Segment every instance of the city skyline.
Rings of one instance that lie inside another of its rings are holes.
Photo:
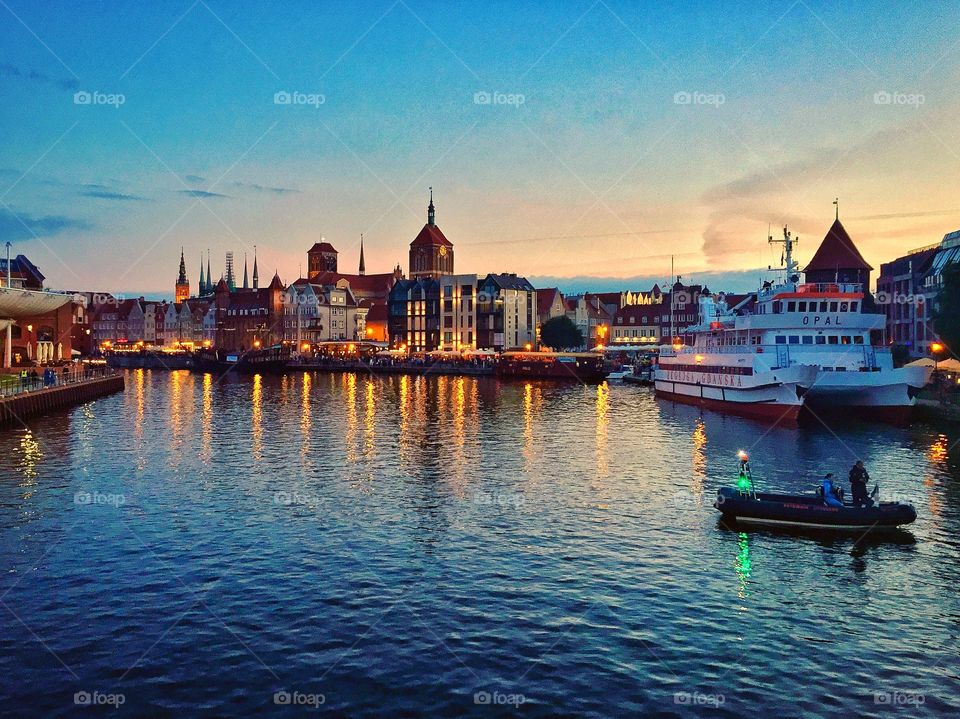
[[[40,265],[54,287],[169,295],[183,245],[191,283],[196,283],[200,251],[248,253],[257,245],[263,274],[277,269],[285,281],[295,277],[305,249],[325,236],[352,267],[363,234],[368,271],[384,273],[405,262],[406,245],[422,224],[428,185],[435,188],[438,221],[457,248],[459,267],[480,273],[511,271],[569,291],[644,286],[669,278],[671,254],[683,278],[743,290],[755,288],[761,269],[780,260],[765,240],[786,222],[799,237],[802,265],[832,223],[836,196],[844,225],[873,266],[960,228],[960,210],[950,192],[959,162],[955,93],[960,50],[949,35],[956,9],[924,7],[907,19],[878,8],[852,11],[802,1],[721,9],[661,9],[653,19],[619,3],[589,2],[548,9],[512,5],[508,12],[474,7],[453,12],[438,4],[391,2],[278,14],[264,6],[190,2],[145,9],[131,4],[105,14],[72,3],[55,9],[14,2],[1,7],[11,30],[0,43],[6,146],[0,168],[0,237]]]

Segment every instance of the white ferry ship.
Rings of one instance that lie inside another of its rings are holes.
[[[815,413],[827,410],[863,410],[872,418],[903,422],[909,416],[917,392],[929,381],[930,369],[919,367],[894,368],[890,348],[881,342],[885,315],[871,311],[873,302],[866,290],[870,269],[837,219],[806,270],[809,281],[803,283],[792,255],[794,240],[784,228],[785,281],[780,284],[764,283],[751,307],[734,310],[721,298],[700,297],[700,323],[683,331],[694,336],[694,345],[661,347],[660,363],[654,378],[659,396],[702,404],[720,410],[762,417],[795,420],[804,404]],[[822,281],[827,271],[835,281]]]

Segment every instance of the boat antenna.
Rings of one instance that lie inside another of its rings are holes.
[[[776,240],[770,235],[768,235],[768,243],[772,244],[777,243],[782,243],[784,248],[781,262],[784,266],[786,273],[786,279],[787,283],[792,282],[794,274],[799,268],[798,264],[793,258],[793,248],[795,244],[799,242],[799,238],[793,237],[785,224],[783,231],[783,240]]]

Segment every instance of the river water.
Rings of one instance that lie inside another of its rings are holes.
[[[120,716],[252,715],[411,716],[832,716],[955,716],[960,710],[960,457],[958,429],[834,423],[783,429],[658,401],[647,388],[499,382],[489,378],[373,377],[344,374],[230,377],[174,372],[129,371],[126,392],[0,433],[0,669],[3,715],[75,716],[87,701]],[[806,491],[825,470],[845,474],[859,456],[888,495],[913,501],[920,517],[909,531],[889,537],[831,537],[728,530],[710,504],[717,487],[734,481],[737,449],[748,449],[761,489]]]

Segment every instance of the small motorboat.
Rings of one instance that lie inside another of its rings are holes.
[[[792,495],[756,492],[746,455],[741,452],[740,475],[736,487],[722,487],[718,489],[714,507],[723,514],[723,518],[742,524],[777,525],[837,530],[864,530],[896,527],[914,522],[917,516],[916,510],[911,504],[894,501],[871,501],[870,506],[857,506],[845,500],[842,492],[834,488],[828,479],[815,495]],[[879,488],[875,486],[872,497],[878,497]]]

